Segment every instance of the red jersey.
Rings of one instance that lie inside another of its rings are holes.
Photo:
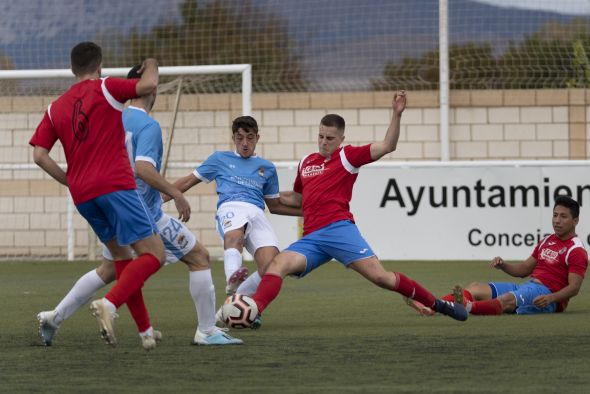
[[[103,78],[94,80],[85,80],[75,84],[66,92],[50,105],[29,143],[34,146],[40,146],[50,150],[58,139],[62,144],[67,164],[67,178],[69,189],[75,204],[79,204],[108,193],[135,188],[134,176],[125,145],[125,136],[121,113],[127,100],[137,97],[136,86],[138,79]]]
[[[349,145],[337,149],[328,159],[316,152],[303,158],[299,164],[298,171],[293,190],[298,193],[302,194],[302,206],[304,221],[304,227],[303,236],[337,221],[344,220],[354,221],[349,204],[351,200],[353,188],[361,166],[374,161],[370,154],[370,145],[355,147]]]
[[[553,292],[557,292],[568,285],[568,273],[574,273],[584,277],[588,264],[588,255],[581,240],[576,236],[564,241],[560,239],[554,234],[544,238],[535,248],[531,256],[536,259],[537,263],[531,275],[534,278],[538,280],[546,286]],[[558,305],[558,311],[563,311],[567,306],[567,300]]]

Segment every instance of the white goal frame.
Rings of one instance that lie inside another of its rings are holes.
[[[242,115],[251,115],[252,111],[252,68],[251,64],[233,64],[229,65],[174,66],[166,67],[159,67],[159,76],[201,75],[224,74],[241,74],[242,84]],[[74,76],[71,69],[41,69],[37,70],[0,70],[0,80],[39,79],[68,78],[73,78]],[[75,244],[75,237],[73,221],[74,213],[74,206],[71,197],[68,192],[67,203],[67,260],[72,262],[75,258],[74,248]],[[33,170],[39,168],[34,164],[0,164],[0,170]],[[119,77],[127,75],[129,68],[102,68],[102,76],[114,76]],[[91,251],[92,246],[89,242],[89,258],[94,256],[94,250]],[[65,165],[60,164],[64,169]]]

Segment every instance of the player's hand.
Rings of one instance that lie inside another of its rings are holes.
[[[542,296],[537,296],[533,301],[534,305],[539,308],[545,308],[549,306],[553,301],[551,295],[540,295]]]
[[[393,99],[392,108],[395,114],[399,116],[405,110],[407,101],[406,97],[406,93],[404,89],[400,91],[395,93]]]
[[[183,222],[187,222],[190,219],[191,209],[190,205],[188,201],[184,196],[183,194],[180,194],[174,198],[174,200],[179,216],[177,218]]]
[[[491,267],[498,269],[502,269],[505,263],[504,260],[500,257],[498,256],[493,258],[490,264]]]

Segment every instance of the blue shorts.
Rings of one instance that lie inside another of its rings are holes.
[[[313,270],[319,267],[332,259],[334,259],[346,266],[353,262],[371,257],[375,255],[371,248],[361,235],[356,225],[350,221],[345,220],[335,222],[311,233],[302,238],[289,246],[286,250],[298,253],[306,257],[306,268],[304,272],[294,274],[296,276],[303,277]]]
[[[143,200],[140,196],[136,189],[113,192],[100,196],[76,206],[81,215],[85,218],[103,243],[108,242],[116,238],[119,245],[126,246],[158,233],[157,227],[152,217]]]
[[[509,283],[505,282],[490,282],[489,284],[492,290],[492,299],[506,293],[512,293],[515,297],[517,306],[515,312],[519,314],[554,313],[557,307],[557,303],[552,303],[544,308],[539,308],[534,305],[533,300],[538,296],[550,294],[552,290],[541,284],[531,280],[522,284]]]

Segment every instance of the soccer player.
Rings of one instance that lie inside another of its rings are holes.
[[[177,180],[174,185],[183,192],[202,182],[208,183],[215,180],[219,197],[216,216],[217,230],[223,240],[224,250],[224,267],[227,283],[226,292],[229,296],[237,291],[243,294],[253,294],[260,282],[261,278],[271,260],[279,253],[277,237],[264,213],[265,203],[271,213],[284,215],[301,216],[301,210],[281,204],[277,172],[273,163],[256,155],[255,150],[260,137],[258,125],[255,119],[249,116],[242,116],[235,119],[232,124],[232,140],[235,146],[235,151],[216,151],[190,174]],[[247,278],[248,272],[247,268],[242,266],[242,253],[244,246],[257,262],[257,271]]]
[[[137,191],[133,173],[125,145],[125,134],[121,118],[124,102],[132,98],[148,95],[158,88],[158,67],[156,59],[147,59],[143,62],[140,79],[101,78],[102,52],[99,46],[91,42],[82,42],[73,47],[71,54],[71,68],[77,80],[67,91],[49,106],[29,143],[33,146],[33,156],[35,163],[56,180],[69,188],[73,200],[79,212],[88,222],[115,259],[115,266],[120,275],[116,283],[104,298],[91,302],[91,310],[98,322],[102,338],[112,346],[116,346],[114,323],[117,309],[126,302],[137,324],[150,320],[140,292],[144,282],[160,268],[165,259],[164,247],[156,226]],[[48,153],[59,139],[67,161],[67,172],[63,171]],[[139,257],[130,260],[127,248],[119,245],[131,245]],[[144,332],[150,338],[154,333]]]
[[[166,253],[166,264],[171,264],[180,260],[187,264],[189,271],[189,290],[197,311],[198,325],[192,344],[201,345],[218,345],[243,344],[241,340],[232,337],[215,326],[215,292],[209,264],[209,254],[205,247],[196,241],[195,237],[183,223],[162,212],[160,191],[173,198],[180,216],[187,220],[190,216],[190,205],[181,192],[163,178],[159,173],[163,154],[162,133],[159,123],[149,115],[156,98],[156,90],[146,96],[131,100],[130,105],[123,112],[123,122],[126,133],[126,142],[130,160],[135,170],[137,188],[154,219],[164,242]],[[104,261],[99,268],[84,275],[88,280],[81,279],[54,310],[40,313],[42,323],[40,333],[44,342],[49,345],[60,324],[70,316],[98,290],[115,279],[115,274],[111,268],[113,259],[107,248],[103,248]],[[128,75],[128,79],[140,78],[138,71],[142,66],[138,65],[131,69]],[[147,328],[138,326],[144,348],[153,345],[151,341],[147,342],[141,334]],[[157,340],[161,339],[161,333],[154,329],[154,335]]]
[[[579,203],[568,196],[558,196],[554,202],[552,221],[554,233],[545,237],[538,243],[529,257],[520,263],[508,264],[500,257],[494,257],[490,263],[491,267],[501,270],[513,277],[531,277],[527,282],[519,284],[515,283],[497,282],[482,283],[478,282],[471,283],[464,290],[458,286],[453,293],[443,298],[464,303],[471,314],[478,315],[498,315],[504,313],[529,314],[563,312],[567,307],[569,300],[578,294],[583,282],[588,263],[588,255],[580,238],[576,235],[575,228],[579,221]]]
[[[406,105],[406,93],[402,91],[394,95],[392,106],[393,116],[383,141],[357,147],[349,145],[340,147],[344,140],[345,121],[341,116],[331,114],[324,116],[320,122],[318,138],[319,152],[305,156],[299,163],[297,175],[292,192],[282,194],[281,199],[284,204],[303,208],[304,226],[303,237],[291,245],[272,260],[254,296],[260,314],[279,295],[284,276],[291,275],[302,277],[334,258],[345,266],[354,270],[378,286],[418,300],[438,312],[462,321],[467,319],[468,314],[462,305],[438,299],[418,283],[398,272],[386,271],[358,230],[349,207],[353,186],[361,166],[375,161],[395,150],[399,138],[401,117]],[[251,327],[258,328],[261,323],[259,317]]]

